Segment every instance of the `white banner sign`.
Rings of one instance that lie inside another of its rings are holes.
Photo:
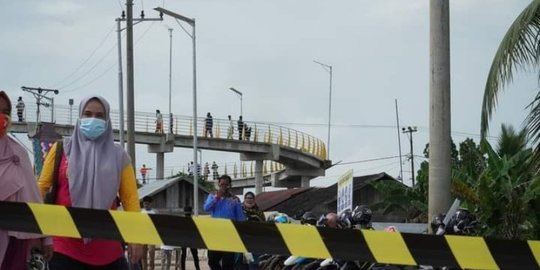
[[[348,209],[352,210],[353,202],[353,169],[347,172],[338,179],[337,198],[337,213],[339,213],[343,210]]]

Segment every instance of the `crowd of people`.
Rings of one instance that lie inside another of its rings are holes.
[[[230,114],[228,116],[227,139],[234,139],[235,130],[236,130],[238,140],[245,140],[249,141],[251,137],[252,132],[252,128],[248,124],[244,122],[242,116],[240,116],[236,123],[232,119]],[[203,132],[203,136],[213,138],[214,136],[214,119],[210,112],[208,112],[204,121]],[[155,133],[164,134],[163,123],[163,117],[160,110],[156,110]],[[172,115],[170,115],[169,127],[171,134],[173,131],[173,120]]]
[[[135,171],[125,150],[114,142],[108,101],[99,96],[90,96],[82,100],[79,107],[79,116],[72,135],[54,143],[45,158],[42,171],[36,184],[33,168],[26,150],[16,141],[7,135],[12,119],[11,100],[4,91],[0,91],[0,185],[0,200],[7,201],[44,203],[74,207],[109,210],[119,210],[152,214],[158,213],[151,206],[152,201],[150,197],[143,198],[141,207],[137,190]],[[155,247],[115,241],[90,238],[81,239],[56,236],[50,237],[42,235],[0,230],[0,269],[26,269],[30,252],[38,249],[51,270],[66,269],[154,269]],[[204,205],[204,210],[210,212],[213,218],[226,218],[239,221],[248,220],[263,221],[264,217],[254,202],[254,193],[246,193],[244,204],[230,192],[231,178],[226,175],[218,176],[218,165],[214,161],[211,167],[206,163],[207,173],[212,168],[212,177],[218,180],[219,188],[215,194],[209,195]],[[236,259],[235,254],[210,250],[208,256],[210,269],[229,269]],[[197,249],[186,247],[180,247],[180,267],[185,270],[185,259],[188,248],[194,259],[195,268],[200,269]],[[162,266],[170,267],[172,247],[163,246]],[[140,171],[145,181],[149,168],[144,164]],[[191,206],[186,206],[184,212],[186,217],[191,216]],[[20,111],[21,106],[17,106],[18,121],[23,121]]]

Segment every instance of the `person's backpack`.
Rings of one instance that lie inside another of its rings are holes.
[[[49,204],[55,204],[57,195],[58,187],[59,170],[60,164],[63,154],[63,142],[64,141],[60,140],[56,142],[57,146],[56,149],[55,158],[53,176],[53,182],[51,186],[45,195],[44,199],[44,203]]]

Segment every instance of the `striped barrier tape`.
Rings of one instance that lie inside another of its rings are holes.
[[[500,240],[478,237],[452,236],[442,236],[362,230],[342,230],[291,224],[266,224],[246,222],[234,222],[229,220],[199,217],[189,218],[166,215],[150,215],[142,213],[88,209],[29,203],[0,202],[0,229],[44,234],[48,235],[79,238],[95,238],[115,240],[131,243],[159,245],[186,246],[205,249],[235,252],[245,252],[291,255],[315,258],[330,258],[376,262],[385,264],[446,266],[473,269],[540,269],[540,240],[520,241]]]

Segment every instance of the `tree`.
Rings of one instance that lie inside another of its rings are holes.
[[[485,138],[481,143],[480,148],[486,158],[475,162],[467,162],[475,167],[478,162],[480,171],[466,167],[462,167],[454,173],[453,188],[459,190],[453,193],[463,201],[466,206],[476,214],[482,226],[481,233],[486,236],[510,239],[536,239],[539,235],[540,223],[540,178],[535,174],[532,149],[527,148],[527,133],[525,129],[516,132],[512,126],[502,125],[501,131],[495,151]],[[467,140],[460,145],[460,154],[474,148],[473,152],[479,150]],[[474,153],[470,157],[478,154]]]
[[[496,106],[499,92],[508,84],[513,81],[514,71],[519,70],[537,69],[540,63],[540,0],[534,0],[525,8],[508,29],[496,53],[491,66],[486,83],[483,100],[481,118],[481,132],[482,138],[485,138],[489,125],[489,121]],[[535,143],[540,142],[540,90],[535,99],[529,105],[531,111],[527,117],[526,121],[528,133]],[[537,145],[535,152],[540,156],[540,149]]]
[[[534,175],[531,164],[532,156],[532,149],[522,150],[513,154],[497,153],[485,139],[481,144],[487,155],[488,166],[479,178],[476,189],[478,197],[478,204],[475,212],[480,222],[483,226],[483,235],[509,239],[539,239],[539,215],[540,177]]]

